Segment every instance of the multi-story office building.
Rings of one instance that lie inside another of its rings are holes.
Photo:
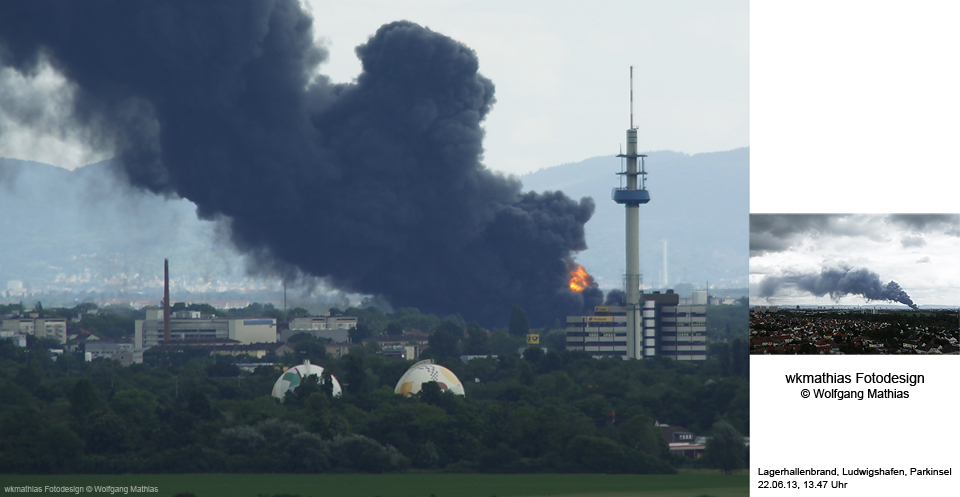
[[[612,356],[637,359],[664,356],[679,360],[706,360],[706,306],[679,306],[679,296],[669,289],[666,293],[653,292],[641,295],[641,306],[597,306],[593,316],[567,316],[566,345],[568,350],[583,350],[597,357]]]
[[[629,332],[632,327],[634,317],[628,308],[621,306],[597,306],[595,316],[568,316],[566,330],[566,349],[571,350],[579,350],[588,352],[596,357],[609,356],[618,356],[624,358],[636,358],[636,336]]]

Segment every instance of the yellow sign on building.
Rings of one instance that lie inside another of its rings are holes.
[[[610,312],[610,306],[595,306],[595,311],[596,313],[605,312]]]
[[[587,319],[588,322],[611,322],[613,321],[613,317],[611,316],[588,316]]]
[[[538,334],[527,334],[526,337],[526,343],[529,344],[539,344],[540,335]]]

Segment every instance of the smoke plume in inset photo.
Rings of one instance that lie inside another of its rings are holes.
[[[956,214],[750,214],[750,296],[752,304],[791,306],[882,305],[916,309],[922,307],[956,307],[960,296],[960,217]]]

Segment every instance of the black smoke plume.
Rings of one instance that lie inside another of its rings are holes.
[[[843,266],[839,268],[823,268],[820,273],[815,273],[781,276],[767,276],[760,281],[760,297],[771,297],[776,295],[782,287],[791,286],[819,297],[827,295],[836,301],[849,294],[862,296],[869,301],[889,301],[902,303],[913,309],[919,309],[907,294],[896,282],[892,281],[884,285],[879,278],[878,274],[863,268],[854,270],[848,267]]]
[[[618,289],[613,289],[608,292],[605,300],[604,301],[603,305],[608,306],[614,306],[623,305],[625,300],[625,295],[623,291]]]
[[[483,121],[494,102],[494,83],[479,74],[476,54],[463,44],[408,21],[385,24],[356,52],[364,69],[354,84],[332,84],[316,72],[328,54],[314,43],[311,20],[296,0],[108,1],[41,0],[0,3],[0,63],[30,74],[46,60],[76,87],[71,119],[114,147],[117,163],[134,186],[187,199],[196,204],[199,217],[229,222],[231,242],[271,271],[290,275],[299,271],[327,279],[339,289],[384,296],[395,306],[415,306],[434,313],[456,313],[486,323],[503,323],[515,303],[524,307],[534,326],[599,303],[599,290],[577,295],[569,290],[566,262],[573,252],[585,249],[584,226],[595,208],[591,198],[574,201],[559,192],[522,193],[520,181],[490,172],[482,163]]]

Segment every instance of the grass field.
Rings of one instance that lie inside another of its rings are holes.
[[[7,486],[71,486],[80,488],[80,495],[111,495],[107,492],[87,491],[88,486],[111,486],[116,487],[147,486],[159,488],[157,493],[126,493],[147,496],[168,497],[180,492],[190,492],[199,497],[255,497],[259,495],[292,494],[305,497],[507,497],[559,495],[573,497],[617,497],[640,496],[695,497],[728,497],[748,495],[749,478],[747,474],[725,475],[707,472],[692,472],[675,475],[624,475],[570,474],[494,475],[472,474],[399,474],[386,475],[342,474],[301,475],[279,474],[96,475],[0,475],[0,483],[4,496],[23,493],[8,491]],[[122,488],[114,495],[125,495]],[[72,495],[61,490],[57,495]]]

